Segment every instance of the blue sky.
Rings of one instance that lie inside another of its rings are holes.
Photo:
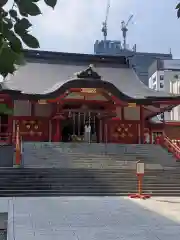
[[[111,6],[109,15],[108,30],[108,38],[114,40],[122,40],[120,26],[122,20],[127,20],[130,14],[134,14],[133,22],[129,24],[128,42],[131,46],[136,42],[138,51],[155,52],[161,52],[168,53],[170,48],[172,48],[172,52],[175,58],[180,58],[180,20],[177,19],[176,14],[175,7],[178,1],[174,0],[111,0]],[[58,0],[58,3],[54,11],[44,5],[41,5],[43,15],[33,18],[34,25],[32,31],[35,36],[37,36],[40,41],[41,49],[46,50],[52,50],[68,52],[93,53],[93,45],[96,39],[102,40],[101,25],[105,17],[106,0]]]

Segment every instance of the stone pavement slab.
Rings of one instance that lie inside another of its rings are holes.
[[[60,198],[14,198],[10,200],[6,200],[10,202],[9,203],[8,240],[36,240],[34,239],[43,240],[57,240],[119,240],[175,240],[179,239],[180,233],[180,218],[179,214],[180,208],[180,198],[153,198],[145,201],[133,200],[127,198],[119,197],[62,197]],[[0,200],[0,209],[1,207],[1,198]]]

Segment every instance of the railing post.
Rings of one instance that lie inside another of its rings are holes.
[[[21,145],[20,130],[19,125],[17,125],[16,130],[15,146],[15,164],[18,168],[21,164]]]

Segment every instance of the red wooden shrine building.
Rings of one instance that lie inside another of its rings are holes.
[[[174,107],[180,104],[180,96],[155,91],[150,89],[141,82],[125,57],[103,56],[79,54],[60,53],[28,50],[24,52],[27,63],[19,68],[13,76],[9,76],[1,85],[0,100],[0,133],[1,141],[11,143],[14,135],[17,123],[20,128],[20,132],[23,141],[52,141],[56,142],[63,141],[83,141],[83,134],[85,121],[91,124],[93,142],[132,143],[136,143],[153,142],[153,135],[165,133],[165,129],[171,132],[171,126],[162,121],[158,123],[151,121],[153,117],[166,111],[170,111]],[[71,136],[70,140],[67,136]]]

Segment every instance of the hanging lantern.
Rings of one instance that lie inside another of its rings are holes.
[[[68,114],[68,118],[71,118],[72,116],[72,114],[69,110]]]

